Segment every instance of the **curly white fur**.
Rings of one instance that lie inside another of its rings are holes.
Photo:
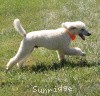
[[[16,55],[12,58],[10,60],[7,65],[7,66],[6,70],[8,71],[11,67],[17,63],[18,67],[22,67],[22,66],[26,59],[30,54],[33,50],[35,48],[40,47],[44,47],[48,49],[55,50],[59,51],[58,52],[58,58],[60,61],[65,59],[65,55],[75,55],[84,56],[85,54],[81,49],[76,47],[74,48],[70,48],[70,44],[71,40],[70,36],[68,35],[68,31],[69,32],[74,35],[83,34],[81,30],[82,29],[84,28],[85,31],[85,25],[84,23],[80,21],[74,22],[66,22],[62,24],[62,28],[57,29],[53,30],[48,30],[34,31],[27,34],[26,33],[26,32],[20,23],[19,19],[15,19],[14,22],[14,26],[15,28],[24,38],[21,43],[18,51]],[[87,33],[84,35],[88,34],[88,35],[90,34],[86,31]]]
[[[26,36],[26,32],[23,28],[20,23],[20,20],[19,19],[15,19],[14,22],[14,27],[22,36]]]

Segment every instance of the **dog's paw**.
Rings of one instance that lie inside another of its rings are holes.
[[[82,56],[86,56],[86,53],[84,52],[82,52]]]
[[[8,69],[5,69],[4,72],[7,73],[8,73]]]

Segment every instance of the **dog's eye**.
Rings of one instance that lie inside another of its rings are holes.
[[[70,28],[73,30],[77,28],[75,27]]]
[[[81,29],[81,31],[84,31],[86,29]]]

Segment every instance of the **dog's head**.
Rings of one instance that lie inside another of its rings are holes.
[[[86,30],[86,27],[84,23],[80,21],[75,21],[77,22],[68,22],[62,23],[62,27],[63,27],[69,31],[72,35],[78,35],[84,40],[85,40],[85,36],[90,36],[92,34]]]

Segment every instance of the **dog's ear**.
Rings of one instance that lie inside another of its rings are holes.
[[[72,26],[68,28],[72,30],[77,29],[75,26]]]
[[[64,22],[66,23],[62,23],[62,27],[64,27],[64,28],[73,30],[77,28],[74,26],[72,26],[71,22]]]
[[[67,29],[68,29],[65,23],[62,23],[62,27],[66,28]]]

